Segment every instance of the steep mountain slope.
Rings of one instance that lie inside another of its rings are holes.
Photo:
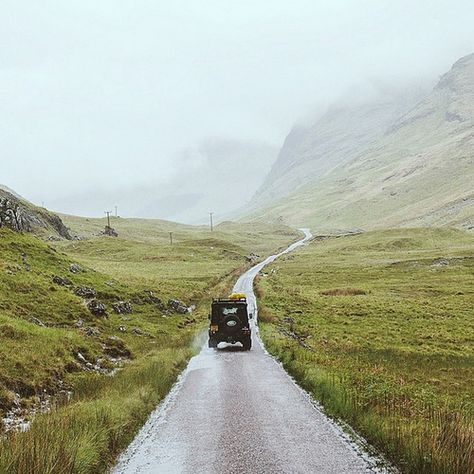
[[[311,175],[311,182],[263,210],[255,212],[254,217],[267,220],[278,219],[297,225],[309,224],[314,227],[327,229],[360,227],[365,228],[404,225],[457,225],[468,228],[474,225],[474,90],[474,53],[457,61],[449,72],[442,77],[432,92],[408,112],[390,123],[377,122],[386,129],[383,134],[355,155],[349,153],[346,160],[340,160],[339,150],[334,147],[328,151],[326,159],[339,165],[327,174],[319,173]],[[284,174],[280,179],[286,179]]]
[[[355,88],[336,104],[332,106],[321,116],[308,126],[295,126],[287,137],[278,157],[265,181],[253,199],[251,206],[261,206],[289,194],[315,177],[321,177],[341,164],[348,162],[380,138],[394,121],[413,106],[419,99],[422,93],[418,88],[408,90],[384,92],[372,90],[370,94]]]

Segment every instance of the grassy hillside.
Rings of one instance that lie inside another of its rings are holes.
[[[208,306],[211,296],[225,294],[239,273],[251,264],[251,252],[275,250],[296,238],[298,233],[286,228],[254,228],[229,224],[226,229],[212,234],[205,230],[171,224],[120,220],[115,227],[123,237],[92,237],[96,223],[82,219],[69,218],[68,225],[78,232],[73,224],[91,237],[78,241],[59,241],[48,244],[29,234],[20,234],[0,228],[0,414],[4,430],[13,422],[29,422],[35,413],[52,407],[52,414],[37,414],[27,433],[10,432],[6,438],[0,437],[0,472],[83,473],[102,472],[120,450],[130,441],[149,413],[166,393],[196,347],[197,338],[207,319]],[[74,294],[79,287],[92,287],[107,310],[107,316],[94,316],[86,305],[89,299]],[[187,306],[196,306],[192,313],[178,314],[167,304],[170,298],[182,300]],[[112,305],[119,301],[131,302],[133,313],[116,315]],[[169,243],[168,227],[178,232],[173,247]],[[54,283],[53,277],[65,278],[64,285]]]
[[[407,229],[370,232],[353,236],[315,240],[301,250],[274,263],[257,282],[263,305],[260,315],[261,331],[268,349],[282,360],[287,370],[322,402],[328,412],[347,421],[398,463],[404,472],[465,473],[474,471],[474,319],[474,237],[468,233],[450,229]]]
[[[111,217],[111,226],[117,230],[121,239],[167,245],[171,242],[169,232],[173,232],[173,243],[183,243],[190,240],[195,242],[198,240],[217,239],[230,244],[241,245],[242,251],[250,253],[265,254],[285,246],[288,239],[292,240],[300,234],[293,229],[280,224],[273,224],[226,221],[214,227],[212,234],[208,226],[193,226],[157,219],[142,219]],[[88,239],[98,236],[104,229],[107,222],[106,218],[90,218],[73,216],[62,214],[60,216],[73,235],[83,239]]]

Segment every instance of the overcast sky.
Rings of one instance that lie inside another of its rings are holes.
[[[353,84],[374,81],[401,82],[413,79],[436,78],[461,56],[474,52],[474,8],[472,0],[352,0],[329,1],[305,0],[194,0],[0,0],[0,181],[37,203],[93,189],[110,189],[133,185],[160,184],[179,170],[181,151],[209,137],[256,140],[278,147],[295,121],[310,110],[339,96]]]

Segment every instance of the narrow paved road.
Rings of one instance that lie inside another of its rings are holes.
[[[156,410],[133,442],[123,454],[112,472],[116,474],[211,473],[355,473],[376,472],[369,457],[354,445],[342,431],[319,411],[311,401],[308,395],[299,388],[276,361],[266,353],[255,331],[252,351],[245,352],[230,348],[216,350],[204,348],[199,355],[193,358],[170,394]],[[263,267],[285,253],[290,252],[310,238],[311,234],[305,230],[305,239],[291,246],[283,253],[271,257],[242,275],[235,286],[235,291],[246,293],[256,310],[253,280]]]

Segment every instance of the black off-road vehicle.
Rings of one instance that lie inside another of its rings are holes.
[[[252,345],[247,301],[244,294],[232,294],[229,298],[223,299],[214,299],[211,307],[209,337],[209,348],[216,348],[220,342],[235,343],[240,342],[243,346],[243,350],[250,350]]]

